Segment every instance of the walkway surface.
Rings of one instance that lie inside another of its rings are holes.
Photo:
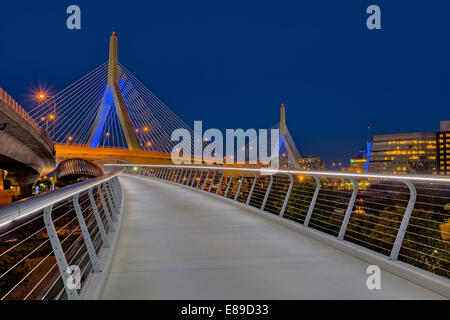
[[[408,281],[382,270],[381,290],[368,290],[366,286],[368,264],[274,222],[198,192],[162,182],[144,178],[122,175],[120,181],[124,189],[124,214],[116,251],[103,296],[104,299],[437,299],[441,297]]]

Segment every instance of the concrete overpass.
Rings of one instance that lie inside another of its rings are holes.
[[[7,179],[13,185],[20,186],[21,193],[26,195],[31,193],[31,188],[36,179],[44,169],[50,169],[55,167],[55,159],[53,145],[46,131],[41,128],[17,102],[13,99],[0,87],[0,168],[8,171]]]

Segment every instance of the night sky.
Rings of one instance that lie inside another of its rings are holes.
[[[50,87],[56,93],[107,60],[109,35],[115,30],[119,38],[119,61],[126,67],[192,128],[194,120],[203,120],[205,128],[268,128],[279,121],[279,107],[282,102],[286,104],[288,127],[301,153],[320,155],[329,165],[331,161],[345,161],[364,146],[367,138],[367,126],[371,126],[373,134],[439,130],[439,120],[450,120],[450,1],[369,1],[361,0],[331,1],[144,1],[140,0],[114,1],[42,1],[2,1],[0,24],[0,85],[29,110],[34,104],[29,98],[31,88],[40,86]],[[66,29],[66,7],[71,4],[80,5],[82,13],[82,28],[79,32]],[[369,31],[366,27],[366,8],[372,4],[380,5],[382,14],[382,30]]]

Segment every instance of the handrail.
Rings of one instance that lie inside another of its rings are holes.
[[[43,194],[19,201],[0,207],[0,227],[1,227],[15,220],[37,211],[41,210],[50,205],[80,193],[115,177],[122,173],[123,169],[122,170],[106,175],[102,177],[98,177],[68,186]]]
[[[151,165],[141,164],[123,163],[121,164],[105,164],[105,166],[111,166],[118,165],[126,167],[136,167],[159,168],[171,168],[180,169],[180,168],[212,170],[228,170],[252,172],[268,175],[280,173],[299,175],[306,175],[329,176],[347,178],[358,178],[390,179],[399,181],[404,180],[431,182],[441,182],[450,183],[450,177],[443,176],[443,177],[432,175],[401,175],[379,174],[370,174],[344,173],[333,171],[308,171],[284,169],[258,168],[229,167],[221,166],[204,166],[182,165]]]

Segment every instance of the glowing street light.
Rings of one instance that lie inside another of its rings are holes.
[[[36,95],[37,100],[41,102],[42,105],[46,100],[49,97],[47,93],[43,91],[39,91]],[[48,117],[50,120],[54,120],[56,119],[55,114],[56,116],[56,103],[57,102],[53,101],[53,114],[52,114]],[[57,121],[53,121],[53,128],[52,139],[55,140],[55,122]],[[48,133],[48,120],[47,118],[46,126],[46,130]],[[43,121],[46,119],[43,117],[41,117],[41,120]]]

